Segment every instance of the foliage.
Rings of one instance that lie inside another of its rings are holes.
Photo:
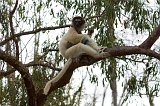
[[[160,14],[159,8],[160,4],[159,0],[153,2],[154,6],[150,5],[150,1],[146,0],[38,0],[19,0],[17,4],[17,0],[2,0],[0,4],[0,48],[8,54],[15,56],[18,61],[22,61],[23,65],[28,68],[36,91],[44,87],[45,83],[56,75],[62,69],[56,67],[63,67],[65,62],[65,61],[59,53],[58,50],[58,43],[60,38],[66,31],[65,26],[69,23],[73,16],[81,15],[87,19],[86,29],[93,27],[96,31],[94,37],[98,44],[110,48],[115,46],[136,45],[137,42],[131,42],[127,43],[123,35],[120,35],[121,32],[116,33],[117,30],[122,29],[122,32],[129,30],[134,33],[134,37],[138,39],[139,35],[144,36],[149,33],[150,34],[155,28],[159,24]],[[158,96],[160,87],[159,84],[159,62],[157,59],[147,56],[137,55],[134,54],[129,56],[112,57],[93,65],[93,67],[100,67],[103,77],[102,82],[104,87],[109,82],[112,91],[112,95],[118,91],[114,86],[118,86],[117,81],[122,82],[121,89],[123,88],[122,96],[122,100],[120,100],[119,105],[122,105],[128,102],[129,98],[133,96],[137,96],[141,97],[147,95],[150,105],[153,106],[153,101],[154,97]],[[15,68],[2,60],[0,62],[0,105],[9,105],[14,106],[18,105],[23,106],[28,104],[26,86],[24,85],[23,78]],[[81,104],[83,89],[83,84],[84,80],[82,80],[81,84],[75,92],[71,96],[71,92],[74,88],[70,85],[58,89],[50,94],[47,99],[46,105],[64,106],[62,105],[71,106],[76,106]],[[90,75],[90,81],[94,82],[98,85],[99,78],[94,73],[94,68],[89,71]],[[159,47],[154,45],[153,48],[155,51],[159,51]],[[11,37],[15,38],[7,41],[4,41]],[[89,102],[88,104],[96,105]],[[138,43],[142,43],[141,39]]]

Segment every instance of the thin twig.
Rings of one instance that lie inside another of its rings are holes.
[[[26,67],[37,66],[41,66],[49,68],[53,70],[61,71],[60,70],[62,69],[60,68],[55,68],[55,67],[50,65],[49,63],[40,62],[34,63],[36,62],[31,62],[27,64],[25,64]]]
[[[19,37],[23,35],[35,34],[41,31],[51,30],[60,29],[58,28],[63,28],[70,27],[70,25],[65,25],[61,26],[49,27],[39,28],[32,31],[21,32],[16,34],[13,35],[15,36],[12,36],[6,39],[1,42],[0,41],[0,46],[4,45],[5,44],[9,41],[15,38],[15,37]]]
[[[11,69],[7,71],[0,70],[0,77],[5,77],[15,72],[16,70],[12,68],[13,69]]]
[[[24,35],[35,34],[42,31],[53,30],[63,28],[70,27],[70,24],[68,24],[66,25],[59,26],[49,27],[39,28],[32,31],[21,32],[19,33],[13,35],[15,36],[12,36],[6,39],[1,42],[0,41],[0,46],[4,45],[5,44],[9,41],[14,39],[15,37],[19,37]],[[100,15],[98,15],[87,18],[85,19],[88,20],[94,18],[101,17],[103,13]]]

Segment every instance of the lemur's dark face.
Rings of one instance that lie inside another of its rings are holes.
[[[77,16],[78,17],[74,17],[72,21],[73,25],[78,28],[81,28],[85,23],[85,21],[83,17]]]

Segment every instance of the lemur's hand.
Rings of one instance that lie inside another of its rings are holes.
[[[94,29],[93,28],[89,28],[88,31],[88,35],[91,37],[94,32]]]

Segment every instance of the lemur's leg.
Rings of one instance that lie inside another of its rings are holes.
[[[102,54],[96,51],[96,50],[89,46],[81,43],[79,43],[75,45],[66,50],[66,54],[65,52],[66,57],[75,58],[79,56],[84,53],[91,56],[95,58],[100,57]]]

